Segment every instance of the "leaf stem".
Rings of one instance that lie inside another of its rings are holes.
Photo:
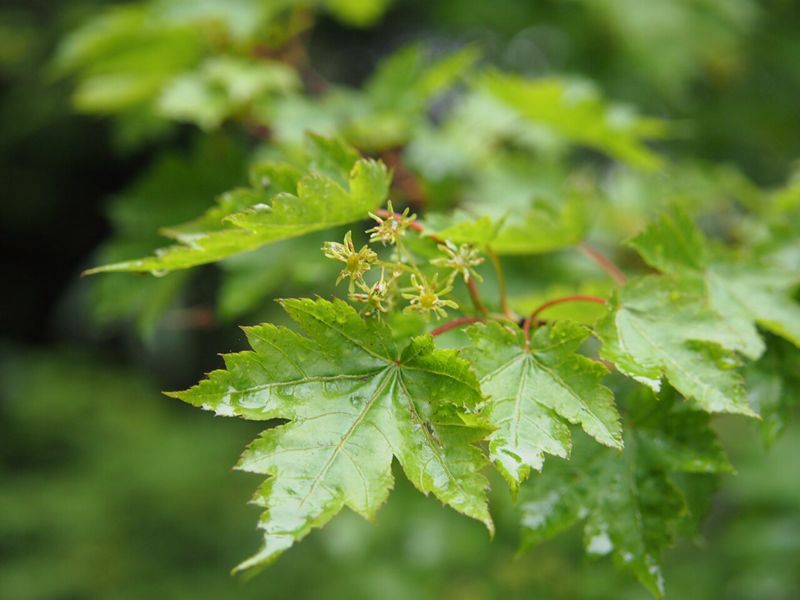
[[[484,315],[488,315],[489,311],[488,310],[481,300],[475,281],[472,277],[469,277],[466,284],[473,304],[476,310]]]
[[[485,321],[484,319],[479,317],[466,316],[454,319],[439,326],[432,330],[430,334],[435,337],[453,329],[466,325]]]
[[[579,244],[578,249],[586,256],[592,260],[612,278],[618,285],[624,285],[627,280],[627,276],[609,259],[586,242]]]
[[[499,302],[502,311],[505,316],[511,320],[518,321],[520,317],[508,306],[506,283],[504,273],[500,259],[490,246],[486,246],[486,252],[492,264],[496,274],[498,285]]]
[[[545,302],[535,309],[530,314],[523,324],[523,330],[525,341],[525,347],[526,351],[530,351],[530,333],[531,325],[542,312],[550,307],[565,303],[574,302],[587,302],[599,304],[604,304],[608,303],[605,299],[597,296],[577,294],[558,298]]]

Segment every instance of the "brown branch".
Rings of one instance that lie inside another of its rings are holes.
[[[485,321],[483,318],[466,316],[464,317],[460,317],[439,326],[432,330],[430,334],[435,337],[453,329],[466,325]]]
[[[167,312],[164,318],[166,326],[172,329],[179,330],[208,330],[214,327],[216,323],[215,313],[212,308],[204,306],[196,306],[177,309]]]
[[[418,178],[407,166],[402,158],[400,149],[396,148],[383,151],[379,156],[393,172],[393,185],[400,194],[407,199],[410,205],[416,209],[424,208],[427,203],[427,199],[426,194]]]
[[[592,260],[612,278],[618,285],[624,285],[627,280],[626,276],[613,262],[587,243],[582,243],[577,247],[582,253]]]
[[[526,351],[530,351],[530,333],[531,325],[542,312],[550,307],[570,302],[589,302],[599,304],[606,304],[606,299],[597,296],[585,295],[572,295],[553,299],[542,304],[533,311],[525,321],[523,325],[523,330],[525,341],[525,347]]]

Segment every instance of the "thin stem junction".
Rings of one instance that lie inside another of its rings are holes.
[[[525,341],[525,348],[527,352],[530,348],[530,332],[531,326],[542,312],[551,307],[565,303],[574,302],[587,302],[606,305],[606,299],[596,296],[579,294],[557,298],[546,302],[542,304],[534,310],[530,314],[523,324],[523,330]]]
[[[432,330],[430,334],[435,337],[444,333],[462,326],[485,321],[483,318],[477,317],[466,316],[454,319],[439,326]]]

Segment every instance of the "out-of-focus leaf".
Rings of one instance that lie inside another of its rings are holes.
[[[624,453],[598,448],[582,437],[576,438],[575,449],[569,462],[557,460],[549,462],[543,473],[523,486],[521,496],[523,546],[530,547],[581,521],[584,525],[583,536],[587,553],[599,556],[611,554],[617,566],[631,571],[656,598],[664,598],[665,590],[660,557],[665,548],[672,543],[679,521],[687,516],[685,498],[671,477],[670,473],[717,473],[730,471],[731,467],[709,423],[708,415],[687,410],[685,404],[678,404],[671,389],[658,398],[649,393],[633,401],[629,432],[626,436]]]
[[[322,0],[326,8],[339,19],[345,23],[359,27],[367,27],[374,24],[380,19],[391,4],[393,0]]]
[[[255,251],[233,256],[219,263],[223,275],[218,296],[219,313],[224,319],[233,320],[262,307],[271,296],[278,293],[284,296],[295,286],[302,290],[313,288],[319,291],[321,285],[335,280],[338,268],[332,261],[320,261],[320,249],[329,235],[322,233],[281,241]]]
[[[205,129],[212,129],[220,125],[222,121],[256,101],[263,102],[269,94],[290,92],[299,86],[295,72],[285,64],[261,60],[248,60],[232,57],[216,57],[207,60],[197,69],[175,78],[165,87],[158,101],[158,111],[169,118],[194,122]]]
[[[340,135],[364,151],[377,152],[402,145],[409,141],[411,135],[426,119],[425,112],[432,100],[451,86],[470,69],[478,56],[474,48],[469,47],[431,63],[420,45],[411,45],[392,54],[379,65],[375,73],[365,84],[363,90],[335,87],[314,101],[299,97],[290,97],[278,102],[274,111],[275,137],[284,142],[296,142],[307,128],[323,133]]]
[[[580,284],[570,285],[566,283],[561,283],[550,285],[540,291],[509,295],[509,304],[520,314],[527,315],[545,303],[560,298],[576,295],[589,295],[603,297],[609,297],[613,291],[613,284],[607,278],[600,280],[584,280]],[[542,318],[556,320],[567,320],[588,325],[592,325],[609,312],[606,306],[589,302],[568,302],[550,307],[542,314]]]
[[[202,41],[195,29],[183,27],[168,26],[153,17],[146,7],[137,4],[110,9],[71,34],[62,44],[53,62],[59,72],[80,73],[80,81],[73,96],[78,109],[93,112],[119,111],[149,102],[173,76],[196,63],[203,53]]]
[[[665,133],[665,124],[658,120],[638,116],[629,109],[608,104],[588,85],[555,78],[528,80],[513,76],[495,73],[482,76],[478,84],[479,88],[511,107],[522,117],[571,142],[586,145],[606,153],[619,160],[644,169],[654,169],[660,166],[660,158],[645,146],[645,141],[662,137]]]
[[[800,403],[800,351],[786,342],[773,337],[768,340],[766,351],[757,362],[751,363],[745,368],[745,376],[750,402],[763,418],[760,425],[764,442],[768,445],[772,445],[784,431],[792,412]]]
[[[763,262],[721,258],[716,260],[707,248],[705,238],[689,217],[683,211],[666,215],[628,242],[649,264],[663,272],[699,280],[705,287],[710,306],[725,319],[727,325],[741,340],[739,350],[751,358],[756,358],[764,351],[764,344],[756,329],[757,324],[800,346],[800,305],[788,295],[800,282],[800,273],[793,273]]]

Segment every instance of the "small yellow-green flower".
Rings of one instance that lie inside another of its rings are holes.
[[[336,283],[340,283],[345,278],[349,279],[349,292],[354,293],[355,283],[363,280],[363,276],[378,259],[377,254],[366,245],[356,252],[352,239],[352,234],[349,230],[345,235],[343,243],[333,242],[325,242],[322,248],[324,255],[328,258],[342,262],[346,265],[338,277]]]
[[[464,244],[457,246],[448,240],[444,244],[440,244],[438,247],[446,256],[430,260],[431,264],[442,267],[452,269],[454,276],[461,275],[466,283],[471,277],[480,282],[482,279],[475,270],[476,266],[484,263],[484,258],[479,255],[479,250],[468,244]]]
[[[413,287],[411,292],[402,294],[404,298],[409,300],[409,306],[404,310],[407,312],[418,312],[424,314],[433,313],[437,318],[441,318],[447,315],[445,308],[458,308],[458,304],[455,301],[441,297],[453,290],[449,284],[439,291],[438,286],[438,274],[429,282],[423,278],[421,283],[418,281],[416,276],[412,273],[411,282]]]
[[[383,245],[392,244],[396,244],[397,240],[404,235],[411,223],[416,219],[416,215],[409,215],[409,209],[407,208],[399,215],[395,213],[391,200],[387,205],[387,210],[390,214],[385,219],[371,212],[369,214],[378,224],[365,232],[370,234],[370,242],[380,241]]]
[[[399,274],[397,272],[391,279],[386,280],[382,270],[380,279],[371,286],[362,283],[358,284],[362,291],[358,292],[350,293],[350,299],[357,302],[366,303],[365,314],[369,315],[388,312],[389,308],[389,302],[388,294],[390,286]]]

